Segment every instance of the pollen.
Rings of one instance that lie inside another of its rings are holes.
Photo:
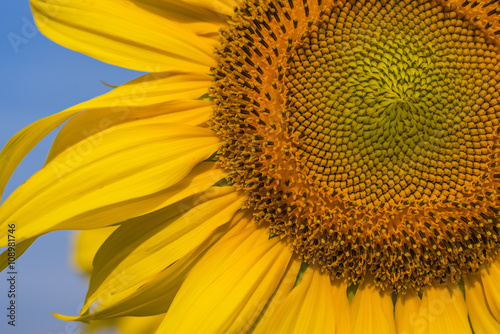
[[[489,262],[498,253],[500,225],[500,133],[499,124],[500,58],[498,44],[500,8],[496,0],[479,5],[469,1],[355,0],[256,0],[245,2],[236,9],[228,27],[222,31],[211,94],[215,103],[211,126],[224,143],[218,155],[219,164],[228,172],[230,182],[246,195],[256,220],[269,228],[270,234],[287,240],[293,249],[304,261],[317,265],[332,276],[354,284],[370,274],[381,289],[403,292],[408,288],[419,289],[433,283],[458,282],[465,273],[476,272],[482,264]]]

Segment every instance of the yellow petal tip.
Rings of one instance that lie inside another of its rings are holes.
[[[67,321],[78,321],[82,319],[82,317],[78,316],[69,316],[60,314],[53,312],[54,317],[55,317],[60,320]]]

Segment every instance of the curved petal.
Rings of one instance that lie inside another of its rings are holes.
[[[193,168],[189,174],[175,185],[157,193],[128,201],[106,206],[87,213],[83,216],[78,217],[80,224],[84,225],[92,223],[96,221],[105,221],[109,224],[113,224],[121,222],[130,218],[133,211],[133,216],[141,216],[161,209],[191,196],[202,193],[226,176],[225,171],[217,167],[215,162],[202,162]],[[23,248],[23,252],[30,245],[24,245],[24,241],[19,243]],[[19,248],[17,251],[18,257],[21,255]],[[87,268],[92,265],[87,263]],[[86,261],[92,260],[87,258]]]
[[[210,245],[215,240],[225,233],[226,229],[222,228],[209,240],[202,247],[195,250],[173,264],[158,275],[145,282],[131,286],[118,293],[109,293],[105,290],[97,296],[97,301],[93,304],[88,313],[86,313],[87,307],[81,310],[81,316],[69,316],[58,314],[54,314],[58,319],[70,321],[79,321],[98,320],[121,317],[132,316],[148,316],[165,313],[168,309],[177,292],[190,271],[197,262],[202,254]],[[125,271],[124,273],[119,273],[113,277],[113,285],[116,290],[123,285],[128,285],[128,275]]]
[[[43,34],[58,43],[75,51],[83,53],[107,63],[135,70],[147,72],[189,72],[208,73],[211,67],[215,62],[213,56],[214,40],[200,37],[194,33],[180,27],[178,23],[171,21],[142,9],[130,1],[114,0],[101,0],[97,2],[91,0],[81,1],[31,0],[33,14],[38,27]]]
[[[104,228],[88,230],[78,231],[73,237],[74,252],[73,255],[74,260],[71,262],[78,268],[76,269],[85,273],[90,274],[93,269],[93,260],[98,250],[109,236],[116,230],[117,226],[110,226]]]
[[[196,99],[205,94],[211,83],[210,77],[203,75],[174,75],[167,73],[152,73],[133,80],[107,93],[72,107],[61,112],[41,119],[24,128],[11,138],[0,153],[0,194],[2,193],[10,177],[17,166],[28,153],[42,138],[73,116],[84,110],[103,108],[109,108],[110,112],[117,116],[113,119],[124,120],[131,116],[133,107],[145,106],[176,99]],[[87,132],[83,128],[81,133],[85,138],[108,128],[110,125],[107,119],[103,118],[98,124],[94,124]]]
[[[490,309],[487,304],[482,284],[479,276],[477,275],[468,275],[468,277],[464,277],[466,298],[465,299],[467,306],[469,317],[475,334],[483,334],[500,333],[500,324],[493,316]]]
[[[229,239],[219,241],[199,262],[189,274],[176,296],[157,333],[169,333],[173,332],[186,333],[225,333],[231,327],[237,328],[237,332],[244,332],[250,328],[279,284],[288,266],[292,255],[287,246],[276,238],[269,239],[267,230],[262,228],[257,230],[253,227],[245,230]]]
[[[204,242],[218,227],[227,223],[242,206],[244,198],[239,195],[230,187],[224,187],[223,192],[217,197],[199,205],[194,204],[192,208],[183,206],[189,203],[178,203],[157,212],[124,223],[104,244],[99,251],[94,262],[95,269],[92,274],[86,302],[83,308],[87,309],[98,297],[103,291],[114,294],[144,281],[157,274]],[[116,288],[113,284],[113,277],[124,272],[129,272],[127,283]]]
[[[91,313],[75,317],[56,315],[59,319],[68,320],[76,320],[83,321],[95,319],[104,319],[128,316],[147,316],[166,312],[177,292],[191,270],[200,260],[206,252],[217,241],[230,239],[248,227],[252,215],[245,211],[239,211],[233,218],[230,223],[224,225],[217,229],[202,245],[195,249],[189,254],[180,259],[160,273],[144,284],[139,284],[114,295],[108,294],[104,291],[95,310]],[[117,275],[115,282],[118,285],[126,283],[126,276],[121,275]],[[256,230],[252,227],[252,231]]]
[[[222,179],[226,176],[226,172],[216,166],[215,162],[202,162],[193,168],[189,174],[173,186],[151,195],[145,196],[124,202],[120,202],[112,205],[105,206],[87,213],[84,217],[78,217],[80,224],[85,225],[88,221],[89,223],[99,220],[107,220],[110,224],[118,223],[129,219],[156,211],[178,202],[190,196],[201,193]]]
[[[329,275],[323,274],[318,270],[308,268],[305,273],[301,281],[289,294],[276,311],[272,318],[268,323],[268,328],[263,332],[268,333],[333,333],[335,329],[337,319],[336,314],[336,307],[332,293],[332,283]]]
[[[253,329],[252,334],[263,334],[269,326],[269,323],[273,318],[276,311],[290,293],[295,285],[302,263],[296,254],[292,256],[289,267],[283,277],[278,287],[271,298],[268,300],[261,313],[252,326]]]
[[[352,334],[376,334],[381,333],[392,334],[396,334],[396,330],[393,313],[394,309],[391,294],[380,291],[368,278],[359,287],[351,303],[351,326]]]
[[[0,208],[0,226],[4,228],[0,235],[0,239],[5,242],[6,225],[15,221],[18,226],[17,233],[20,240],[58,229],[86,229],[102,227],[112,224],[109,220],[102,219],[88,220],[87,213],[104,207],[150,195],[163,190],[175,184],[185,177],[196,164],[212,155],[218,149],[219,141],[210,130],[197,127],[137,121],[120,125],[104,131],[102,140],[97,142],[95,136],[90,137],[60,154],[15,191]],[[129,218],[136,216],[136,211],[126,212]]]
[[[10,242],[7,243],[8,248],[0,255],[0,272],[7,268],[12,262],[20,258],[22,254],[26,251],[37,238],[33,237],[19,242],[15,244],[15,254],[13,258]]]
[[[209,119],[212,112],[212,103],[208,101],[192,100],[176,100],[163,103],[144,106],[132,107],[128,107],[126,113],[117,112],[116,108],[100,108],[87,110],[76,115],[67,122],[60,131],[55,139],[48,156],[47,161],[49,161],[69,147],[74,145],[92,135],[95,135],[113,126],[128,122],[149,118],[153,118],[160,123],[172,123],[192,125],[200,125],[206,123]]]

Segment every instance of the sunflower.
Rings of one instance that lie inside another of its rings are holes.
[[[500,189],[499,143],[500,27],[498,1],[438,0],[110,0],[30,0],[39,30],[56,42],[105,62],[150,73],[116,88],[111,92],[29,125],[10,141],[0,155],[0,186],[4,185],[21,159],[46,134],[67,121],[54,142],[44,167],[16,190],[0,207],[0,239],[4,247],[9,224],[16,225],[19,255],[40,235],[60,229],[85,230],[113,226],[114,230],[95,254],[87,296],[79,316],[56,315],[61,319],[87,321],[120,317],[164,315],[156,333],[340,333],[367,334],[500,333],[499,193]]]

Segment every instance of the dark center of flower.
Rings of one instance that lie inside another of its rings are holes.
[[[490,260],[498,251],[500,178],[498,134],[499,116],[500,62],[495,39],[497,24],[490,18],[499,12],[492,2],[479,11],[469,3],[459,6],[439,1],[379,1],[263,0],[249,1],[236,10],[229,29],[224,30],[212,94],[216,103],[212,127],[224,141],[219,160],[237,186],[245,193],[258,221],[269,226],[271,233],[287,238],[296,252],[307,262],[316,263],[336,277],[355,283],[370,273],[380,287],[398,291],[412,287],[418,289],[430,283],[459,280],[463,274],[476,271],[480,265]]]

